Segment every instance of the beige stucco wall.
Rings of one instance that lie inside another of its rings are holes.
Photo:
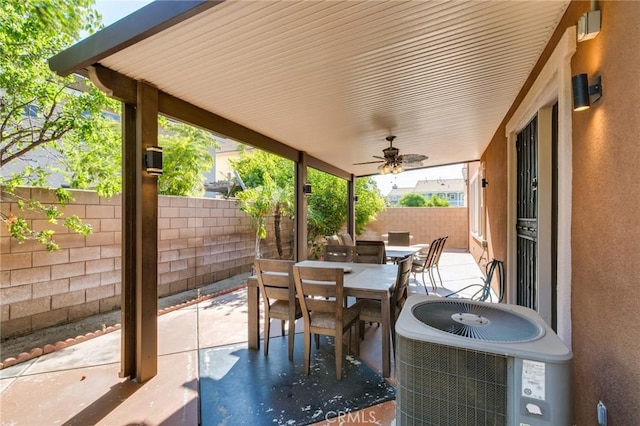
[[[590,110],[573,113],[573,134],[572,297],[573,345],[575,363],[574,378],[576,417],[577,425],[594,422],[594,409],[599,399],[609,407],[609,425],[640,425],[640,397],[638,390],[640,383],[640,327],[635,320],[640,302],[640,226],[638,222],[640,202],[640,181],[637,176],[640,158],[640,2],[600,1],[603,19],[601,34],[589,42],[579,43],[571,64],[573,74],[587,72],[590,78],[597,74],[603,77],[603,97]]]
[[[640,1],[599,1],[602,14],[602,31],[595,39],[577,44],[577,50],[571,61],[571,75],[587,72],[590,79],[599,73],[603,79],[603,98],[589,110],[572,113],[572,163],[560,166],[572,168],[571,248],[571,343],[574,356],[572,380],[574,425],[596,425],[596,405],[600,399],[608,406],[609,424],[622,425],[640,425],[640,395],[637,391],[640,380],[640,331],[635,319],[640,299],[640,226],[637,221],[640,204],[640,181],[636,175],[640,160],[640,116],[637,109],[640,104]],[[580,16],[590,8],[590,2],[572,2],[555,32],[540,61],[483,155],[489,186],[487,190],[487,234],[490,256],[505,259],[507,252],[507,152],[505,126],[566,29],[576,24]]]
[[[375,220],[368,224],[362,235],[358,236],[359,239],[386,239],[383,235],[390,231],[409,231],[412,237],[411,242],[416,244],[423,243],[431,243],[434,239],[444,236],[449,236],[445,248],[468,249],[468,216],[466,207],[404,207],[402,208],[390,208],[378,214]]]
[[[54,229],[61,250],[49,253],[38,243],[31,241],[21,244],[10,238],[4,226],[0,231],[0,281],[1,337],[23,334],[52,325],[72,321],[102,312],[113,310],[120,306],[121,262],[121,212],[120,197],[105,199],[90,191],[71,191],[75,200],[63,209],[66,215],[76,214],[93,227],[93,233],[86,237],[68,231],[65,227],[48,224],[39,214],[20,212],[35,229]],[[254,257],[255,237],[250,217],[240,210],[235,200],[159,196],[158,220],[158,293],[160,297],[203,286],[250,270]],[[283,224],[283,236],[284,256],[290,256],[293,242],[293,224],[286,219]],[[55,199],[48,190],[21,189],[22,196],[53,203]],[[277,257],[272,231],[260,247],[265,257]],[[1,207],[4,214],[18,214],[16,203],[3,202]],[[272,219],[268,225],[269,232],[273,229]]]

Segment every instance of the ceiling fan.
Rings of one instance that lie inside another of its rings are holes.
[[[399,149],[393,146],[393,142],[397,136],[390,135],[385,138],[389,143],[391,145],[383,150],[383,156],[372,156],[379,160],[358,163],[354,163],[354,165],[381,163],[378,168],[381,174],[393,173],[396,174],[408,169],[416,168],[423,166],[422,161],[428,159],[427,156],[419,154],[399,154]]]

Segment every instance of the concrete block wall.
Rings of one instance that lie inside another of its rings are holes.
[[[18,244],[9,234],[5,227],[0,228],[0,338],[24,334],[53,325],[74,321],[85,317],[119,308],[121,300],[121,197],[109,199],[99,197],[95,192],[73,190],[72,195],[74,200],[60,209],[68,216],[75,214],[92,226],[94,232],[86,237],[68,231],[64,226],[51,224],[36,213],[19,211],[16,202],[1,202],[2,213],[18,215],[28,220],[34,230],[53,229],[60,250],[51,253],[44,250],[42,245],[34,241]],[[203,286],[250,270],[254,258],[255,236],[250,217],[240,210],[235,200],[160,196],[158,218],[158,292],[160,297]],[[48,203],[57,203],[53,193],[41,188],[19,188],[19,195],[24,199],[32,198]],[[293,222],[283,219],[283,233],[284,257],[290,257],[293,240]],[[273,233],[273,218],[268,225],[268,238],[260,245],[264,257],[277,257]]]
[[[412,244],[429,243],[435,239],[444,236],[449,236],[445,248],[469,249],[469,242],[468,211],[466,207],[400,207],[398,208],[390,208],[378,214],[375,220],[368,224],[364,232],[358,239],[386,239],[383,235],[391,231],[410,231]]]

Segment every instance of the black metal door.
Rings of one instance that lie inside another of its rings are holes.
[[[537,114],[530,122],[517,136],[516,144],[517,154],[517,221],[516,225],[517,243],[517,286],[516,290],[517,304],[537,310],[538,291],[537,268],[538,210],[538,161]]]

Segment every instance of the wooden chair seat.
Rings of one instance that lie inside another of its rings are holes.
[[[336,318],[333,313],[321,312],[310,312],[310,326],[314,328],[320,329],[322,328],[330,330],[334,330],[336,327]],[[352,323],[355,318],[359,315],[359,308],[352,307],[343,309],[343,321],[348,323]]]
[[[270,304],[270,313],[272,318],[280,319],[284,318],[286,320],[289,314],[289,308],[290,304],[286,301],[282,300],[278,300]],[[295,300],[295,313],[297,318],[301,318],[301,309],[298,300]]]

